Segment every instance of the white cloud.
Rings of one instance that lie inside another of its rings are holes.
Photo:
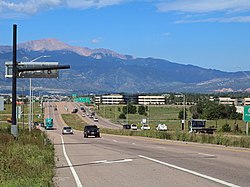
[[[53,8],[61,7],[72,8],[82,9],[93,8],[100,8],[119,4],[123,2],[128,2],[128,0],[76,0],[11,0],[0,0],[0,16],[3,17],[7,17],[4,15],[8,15],[12,14],[15,15],[24,14],[29,15],[37,13],[37,12]]]
[[[165,36],[166,36],[166,37],[171,35],[171,33],[170,32],[166,32],[162,34]]]
[[[163,2],[158,4],[158,10],[164,12],[174,11],[188,13],[205,13],[221,11],[225,12],[226,11],[231,12],[231,11],[235,12],[242,11],[249,11],[250,9],[250,1],[248,0],[174,0],[176,1],[168,2]]]
[[[250,1],[248,0],[192,0],[175,0],[170,2],[170,1],[166,2],[162,1],[157,5],[159,12],[173,12],[182,13],[177,15],[182,17],[182,19],[175,22],[176,23],[185,23],[208,22],[215,22],[226,23],[237,22],[239,23],[250,22],[250,16],[246,15],[250,12]],[[199,19],[196,17],[200,17]]]
[[[96,44],[101,42],[101,38],[99,37],[97,38],[95,38],[91,40],[91,43]]]
[[[227,23],[233,23],[231,22],[238,23],[246,23],[250,22],[250,16],[237,16],[237,17],[221,18],[211,18],[205,19],[189,20],[179,20],[174,22],[177,23],[193,23],[206,22],[210,22]]]
[[[10,13],[11,10],[14,14],[15,13],[34,14],[43,9],[49,9],[49,8],[58,6],[63,2],[60,0],[30,0],[22,1],[24,0],[16,1],[8,1],[2,0],[4,1],[0,1],[0,13]]]
[[[108,6],[115,5],[119,4],[123,2],[126,2],[126,0],[66,0],[67,6],[71,8],[80,8],[78,9],[84,8],[82,9],[89,8],[100,8]]]

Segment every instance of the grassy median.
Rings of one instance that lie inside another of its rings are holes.
[[[62,117],[64,121],[67,125],[72,127],[74,129],[79,130],[83,130],[83,127],[88,124],[76,114],[61,114]]]

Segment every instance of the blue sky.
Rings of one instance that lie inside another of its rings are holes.
[[[197,66],[225,71],[250,71],[250,0],[7,0],[0,0],[0,45],[12,45],[12,24],[18,24],[18,43],[34,40],[48,38],[56,38],[71,45],[93,48],[105,48],[113,50],[119,53],[132,55],[135,57],[152,57],[165,59],[176,63],[197,65]]]

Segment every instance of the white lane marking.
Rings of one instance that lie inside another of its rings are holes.
[[[142,158],[158,163],[175,169],[185,172],[201,177],[218,183],[222,184],[226,186],[233,187],[240,187],[240,186],[224,181],[219,179],[208,176],[194,171],[183,168],[181,168],[181,167],[166,163],[167,162],[164,162],[151,158],[141,155],[137,155],[141,158]]]
[[[215,157],[215,155],[208,154],[202,153],[197,153],[200,155],[211,157]]]
[[[109,161],[105,160],[90,162],[93,163],[104,163],[108,164],[117,163],[130,162],[134,160],[132,159],[123,159],[121,160]]]
[[[117,140],[113,140],[113,142],[119,142]]]
[[[70,169],[74,177],[75,181],[77,185],[77,187],[83,187],[83,185],[82,185],[80,180],[73,166],[72,165],[71,161],[70,160],[67,155],[64,143],[63,137],[60,135],[61,137],[63,148],[63,152],[69,167],[70,167]]]

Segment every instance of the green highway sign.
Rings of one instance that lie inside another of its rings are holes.
[[[243,118],[245,122],[250,122],[250,106],[244,106],[244,118]]]
[[[91,103],[91,99],[88,97],[78,97],[80,98],[75,98],[74,101],[76,102],[89,103],[90,104]]]

